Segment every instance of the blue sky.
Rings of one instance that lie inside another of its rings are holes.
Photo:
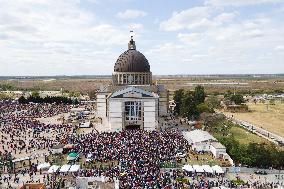
[[[81,75],[112,74],[113,66],[118,56],[126,50],[129,37],[129,31],[134,29],[137,49],[145,55],[150,63],[153,74],[232,74],[255,73],[284,73],[284,0],[278,0],[142,0],[12,0],[0,0],[0,75]]]

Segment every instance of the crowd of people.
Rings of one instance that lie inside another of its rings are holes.
[[[122,132],[102,133],[93,132],[88,134],[83,134],[76,136],[69,136],[68,141],[72,141],[73,143],[78,144],[74,150],[85,155],[91,154],[94,162],[108,163],[109,162],[119,162],[120,169],[118,165],[112,166],[105,170],[92,171],[90,175],[102,176],[102,174],[112,180],[115,178],[119,178],[121,188],[143,188],[147,187],[149,188],[153,187],[159,183],[163,186],[168,182],[161,181],[160,172],[161,163],[172,162],[172,163],[176,162],[176,154],[179,152],[187,153],[190,146],[186,140],[183,137],[181,133],[174,130],[171,130],[162,132],[137,130],[127,130]],[[87,174],[90,172],[85,172],[83,173]]]
[[[195,173],[189,173],[183,170],[164,167],[164,165],[178,165],[184,157],[180,157],[176,154],[186,154],[190,151],[191,146],[181,133],[182,129],[175,128],[179,123],[172,120],[165,123],[160,131],[130,130],[126,130],[119,132],[99,132],[94,129],[92,132],[76,134],[76,127],[69,124],[62,123],[58,124],[41,122],[38,118],[58,116],[57,115],[70,112],[71,105],[49,104],[20,104],[15,101],[0,101],[0,137],[1,143],[0,154],[2,161],[10,161],[13,159],[27,156],[31,158],[40,154],[49,155],[51,148],[59,143],[74,144],[71,152],[76,152],[85,157],[91,157],[91,162],[84,162],[85,168],[78,171],[72,176],[93,177],[106,177],[109,181],[113,182],[118,179],[120,188],[128,189],[161,188],[210,188],[224,185],[229,187],[233,187],[232,182],[222,177],[206,178],[202,175],[198,175]],[[19,172],[12,173],[15,176],[0,176],[0,186],[2,182],[7,183],[9,187],[11,182],[19,183],[21,177],[27,176],[31,181],[39,182],[40,180],[34,179],[34,175],[42,173],[37,171],[38,160],[32,163],[30,167]],[[65,181],[64,175],[57,172],[49,177],[44,176],[42,181],[56,183],[59,178],[60,183]],[[256,183],[247,183],[247,185],[258,187],[264,186],[263,183]],[[269,186],[275,187],[276,183],[269,183]]]
[[[0,151],[1,160],[5,161],[17,158],[36,156],[42,153],[46,154],[49,150],[54,144],[59,142],[62,135],[74,132],[73,131],[73,126],[66,124],[46,124],[41,122],[36,118],[47,117],[51,117],[59,114],[66,113],[70,111],[70,106],[66,105],[46,104],[20,104],[15,101],[0,101],[0,139],[2,144]]]

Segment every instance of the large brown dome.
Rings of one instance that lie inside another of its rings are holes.
[[[114,72],[150,72],[150,66],[147,59],[146,58],[143,54],[138,51],[134,49],[129,49],[119,56],[114,66]]]

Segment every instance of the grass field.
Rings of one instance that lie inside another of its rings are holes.
[[[257,104],[251,103],[246,103],[249,107],[250,112],[242,113],[231,113],[235,116],[234,117],[241,120],[246,121],[259,127],[261,127],[269,131],[277,134],[283,137],[284,137],[284,103],[276,100],[275,105],[270,104],[258,103]]]
[[[242,144],[257,143],[262,143],[271,144],[271,142],[255,134],[250,132],[243,128],[232,124],[228,130],[224,132],[225,136],[224,134],[223,136],[223,132],[216,132],[212,133],[214,137],[218,138],[227,137],[233,136],[238,142]]]
[[[229,131],[236,139],[238,141],[242,144],[257,143],[269,143],[271,142],[257,135],[245,130],[245,129],[238,127],[231,127]]]

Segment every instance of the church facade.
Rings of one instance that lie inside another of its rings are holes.
[[[158,117],[167,115],[168,109],[168,91],[161,85],[154,85],[152,81],[152,75],[149,62],[143,54],[136,50],[136,44],[132,37],[128,44],[128,50],[121,54],[118,58],[114,66],[114,71],[112,75],[112,85],[102,87],[97,94],[97,116],[101,118],[109,131],[120,131],[126,129],[138,129],[153,130],[158,129],[159,125]]]

